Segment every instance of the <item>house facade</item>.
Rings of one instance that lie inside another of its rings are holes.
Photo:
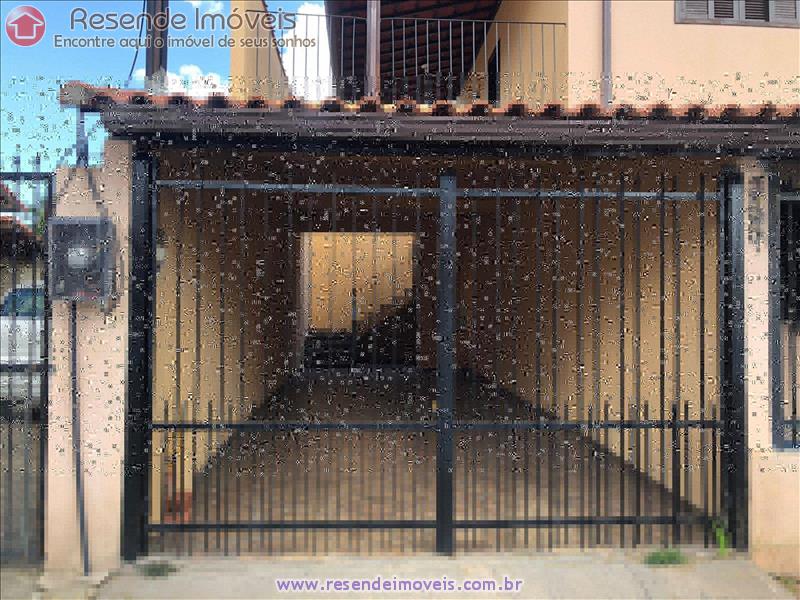
[[[99,210],[114,223],[119,248],[114,302],[106,309],[77,307],[85,532],[74,518],[78,506],[72,446],[67,303],[53,303],[45,547],[48,572],[105,571],[143,555],[517,551],[714,543],[719,532],[770,572],[796,574],[800,556],[800,456],[797,451],[796,318],[798,156],[799,8],[794,0],[635,2],[367,2],[328,0],[324,15],[295,15],[293,26],[236,30],[237,40],[267,40],[231,50],[231,95],[198,99],[70,84],[61,89],[63,104],[99,113],[109,134],[103,167],[58,173],[55,215],[90,216]],[[231,10],[263,12],[263,3],[232,1]]]
[[[384,98],[410,95],[414,99],[424,73],[450,84],[450,97],[446,95],[447,83],[442,83],[434,100],[449,99],[465,103],[482,100],[505,106],[519,102],[534,108],[554,104],[574,109],[586,105],[605,105],[647,107],[662,103],[677,107],[779,104],[796,104],[799,66],[797,48],[798,8],[793,0],[729,0],[714,3],[707,0],[620,2],[555,0],[546,2],[495,1],[460,3],[434,13],[398,1],[382,5],[381,91]],[[249,82],[249,87],[240,89],[234,83],[233,94],[241,98],[256,96],[276,99],[288,95],[291,74],[320,83],[330,89],[338,75],[340,92],[350,89],[349,77],[364,91],[366,40],[366,3],[359,0],[326,1],[327,16],[299,17],[295,29],[270,33],[265,28],[243,29],[239,35],[262,39],[272,35],[290,42],[296,30],[311,37],[330,32],[330,48],[333,75],[316,67],[317,48],[290,53],[287,62],[296,56],[294,69],[288,63],[288,75],[277,51],[238,46],[231,51],[231,72],[234,82]],[[259,10],[259,2],[244,0],[232,3],[241,13]],[[314,97],[315,89],[299,87],[294,81],[296,89]],[[500,73],[492,86],[488,85],[489,72]],[[735,51],[741,45],[749,49],[745,54]]]

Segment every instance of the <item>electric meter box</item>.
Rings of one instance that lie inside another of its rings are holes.
[[[49,266],[50,292],[52,300],[68,300],[82,302],[96,302],[104,306],[110,302],[113,291],[115,256],[114,258],[114,229],[111,220],[107,218],[85,217],[54,217],[49,220]]]

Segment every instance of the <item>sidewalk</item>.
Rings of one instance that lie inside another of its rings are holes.
[[[343,598],[347,597],[442,598],[648,598],[793,598],[789,590],[743,558],[715,559],[712,551],[685,551],[689,559],[688,565],[657,567],[643,565],[644,552],[593,551],[582,554],[566,553],[524,555],[496,554],[469,555],[450,558],[432,555],[405,557],[250,558],[213,559],[199,558],[167,561],[178,570],[163,577],[146,577],[141,565],[128,565],[95,590],[96,597],[102,599],[189,598]],[[517,592],[442,592],[379,592],[373,591],[279,592],[276,587],[277,579],[356,579],[374,582],[379,575],[383,581],[421,581],[447,580],[462,587],[467,580],[523,581]]]
[[[28,568],[17,568],[4,565],[0,569],[0,599],[4,600],[9,599],[13,599],[32,598],[37,587],[40,575],[37,570]]]

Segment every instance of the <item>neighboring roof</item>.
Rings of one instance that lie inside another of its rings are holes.
[[[0,212],[28,212],[31,210],[24,206],[7,186],[6,184],[0,183]]]
[[[436,60],[452,67],[447,69],[457,97],[462,75],[468,75],[472,70],[473,55],[470,48],[482,48],[486,32],[483,22],[490,26],[501,4],[501,0],[461,0],[457,2],[438,0],[382,0],[380,5],[381,21],[381,39],[385,41],[396,37],[399,54],[401,41],[410,48],[426,49],[436,53]],[[363,81],[365,77],[366,37],[366,3],[362,0],[325,0],[326,15],[331,15],[328,34],[334,78],[340,80],[347,76]],[[411,52],[395,56],[390,52],[381,52],[381,75],[397,81],[408,79],[408,95],[416,97],[416,78],[407,78],[403,73],[422,73],[427,60],[425,51],[421,50],[413,58]],[[451,28],[449,20],[458,20],[457,25]],[[344,62],[346,73],[339,73],[340,67]],[[350,18],[336,19],[337,15]],[[386,43],[381,46],[387,48],[391,45]]]
[[[259,98],[239,102],[220,94],[199,100],[180,95],[151,96],[142,91],[95,87],[79,83],[70,83],[61,88],[61,103],[100,113],[107,131],[118,137],[190,133],[194,135],[255,136],[263,138],[295,137],[420,142],[467,142],[500,144],[529,143],[552,146],[655,146],[700,151],[735,151],[745,153],[779,152],[785,154],[800,154],[800,105],[780,106],[671,107],[658,105],[642,109],[617,105],[606,110],[591,104],[572,111],[555,104],[537,108],[517,103],[495,108],[484,103],[461,104],[442,102],[431,105],[417,105],[410,101],[401,101],[395,104],[379,104],[368,98],[358,103],[347,103],[334,99],[318,102],[305,102],[295,98],[282,101],[265,101]]]
[[[27,254],[38,248],[40,249],[42,244],[42,240],[31,227],[23,223],[15,215],[0,214],[0,238],[2,241],[0,244],[0,251],[4,256],[14,254],[18,255]]]

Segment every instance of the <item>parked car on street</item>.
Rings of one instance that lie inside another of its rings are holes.
[[[37,410],[41,407],[42,385],[41,371],[44,329],[45,288],[37,287],[21,287],[12,290],[2,298],[0,306],[0,400],[4,412],[13,408],[25,408]]]

